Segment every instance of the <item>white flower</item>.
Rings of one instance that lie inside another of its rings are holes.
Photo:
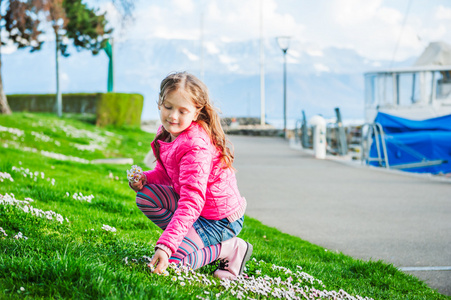
[[[118,231],[116,230],[117,229],[108,225],[103,224],[102,228],[100,229],[103,229],[107,231],[114,232]]]
[[[24,135],[24,131],[16,128],[4,127],[0,125],[0,132],[5,131],[3,132],[8,132],[16,136],[20,137]]]
[[[14,181],[10,174],[5,172],[0,172],[0,182],[2,182],[5,180],[3,179],[10,180],[11,182],[15,182]]]
[[[16,239],[24,239],[26,240],[29,239],[20,232],[18,234],[13,237]]]
[[[56,219],[56,220],[62,224],[64,220],[64,219],[61,215],[57,214]]]
[[[0,233],[1,231],[6,238],[8,236],[5,231],[1,226],[0,228]]]
[[[142,168],[136,165],[133,165],[130,170],[127,170],[127,177],[130,183],[131,182],[138,182],[141,177],[143,173]]]
[[[271,296],[276,298],[293,299],[337,299],[360,300],[372,300],[367,297],[353,296],[342,290],[338,292],[334,291],[320,290],[316,289],[312,284],[320,284],[325,288],[321,281],[306,273],[296,270],[293,276],[283,280],[285,274],[290,274],[294,272],[289,269],[284,267],[273,265],[271,267],[277,277],[273,278],[265,274],[257,277],[244,275],[239,275],[235,281],[224,279],[219,281],[211,280],[204,274],[197,273],[187,266],[170,263],[167,269],[174,270],[174,274],[184,274],[170,277],[173,282],[177,281],[183,286],[197,282],[211,288],[204,288],[204,296],[198,294],[195,298],[202,299],[209,299],[213,289],[221,287],[228,291],[236,298],[240,299],[247,298],[245,299],[267,298]],[[262,269],[266,269],[271,265],[261,261],[256,264],[260,265]],[[296,277],[306,279],[302,285],[292,278]],[[219,298],[223,295],[223,291],[213,295]],[[164,275],[169,277],[169,272],[165,271]],[[260,270],[255,270],[256,273],[264,273]],[[144,256],[141,258],[145,259],[148,257]],[[144,262],[140,258],[139,262]],[[147,267],[152,267],[148,263]]]
[[[55,216],[57,220],[61,223],[63,218],[62,216],[52,211],[45,211],[35,208],[29,204],[29,201],[33,202],[33,199],[29,198],[24,198],[27,200],[23,200],[23,201],[15,199],[14,194],[10,193],[12,194],[5,194],[4,196],[0,194],[0,204],[7,205],[12,205],[17,207],[26,213],[30,213],[35,216],[38,217],[44,217],[50,220],[53,220],[53,216]]]
[[[152,273],[153,272],[155,271],[155,267],[153,265],[149,264],[147,265]]]
[[[21,292],[25,291],[25,288],[24,287],[20,287],[20,291],[23,291]]]
[[[72,197],[73,199],[81,201],[85,201],[89,203],[91,203],[93,198],[95,198],[92,194],[87,196],[84,196],[81,192],[79,193],[74,193]],[[67,193],[65,194],[68,196],[71,194]]]

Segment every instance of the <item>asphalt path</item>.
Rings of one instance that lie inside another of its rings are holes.
[[[441,293],[451,296],[451,180],[437,180],[429,176],[410,175],[399,171],[389,171],[339,162],[333,159],[318,160],[313,157],[311,153],[291,148],[288,142],[281,138],[269,137],[229,136],[235,148],[235,164],[239,189],[248,202],[247,215],[257,219],[265,224],[333,251],[338,251],[356,258],[375,261],[382,260],[416,276]]]

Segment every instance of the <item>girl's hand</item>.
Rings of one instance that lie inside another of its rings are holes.
[[[136,182],[131,182],[130,185],[135,191],[140,191],[147,182],[146,176],[143,174],[140,179]]]
[[[167,268],[169,264],[168,260],[169,258],[167,253],[161,249],[157,249],[148,266],[156,266],[154,271],[153,272],[153,273],[162,274]]]

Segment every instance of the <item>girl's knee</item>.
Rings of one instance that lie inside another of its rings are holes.
[[[160,203],[158,196],[155,193],[152,189],[147,186],[145,186],[137,195],[135,201],[138,208],[142,210],[144,208],[155,208],[159,207],[158,203]]]
[[[150,209],[165,209],[173,213],[177,207],[177,198],[174,194],[171,187],[163,186],[155,184],[149,184],[144,186],[142,190],[137,193],[136,201],[137,207],[141,210],[145,209],[147,211]],[[160,214],[162,212],[159,210]]]
[[[152,199],[144,198],[139,196],[137,197],[136,198],[136,203],[137,207],[141,210],[145,208],[157,208],[158,206],[154,200],[155,199]]]

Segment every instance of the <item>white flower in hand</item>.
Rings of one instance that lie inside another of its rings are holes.
[[[127,170],[127,177],[130,183],[136,182],[140,181],[143,176],[143,172],[142,168],[136,165],[133,165],[130,170]]]

